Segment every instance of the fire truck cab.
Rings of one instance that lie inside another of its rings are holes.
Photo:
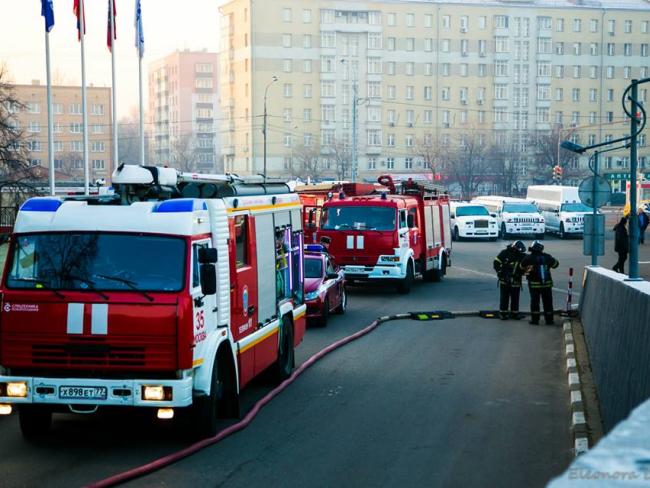
[[[342,192],[323,203],[318,238],[326,237],[330,239],[329,251],[343,268],[348,283],[388,280],[396,283],[399,293],[409,293],[415,276],[421,276],[428,281],[439,281],[446,273],[446,268],[451,265],[451,241],[449,199],[439,191],[409,180],[396,185],[390,176],[380,176],[379,181],[387,190],[368,195],[346,194]]]
[[[172,418],[176,409],[189,410],[198,435],[207,437],[217,432],[217,418],[238,416],[238,392],[253,378],[270,367],[278,379],[288,378],[294,366],[294,347],[302,341],[305,328],[302,221],[298,196],[282,183],[271,183],[261,177],[241,178],[235,176],[188,174],[167,168],[121,165],[113,174],[114,195],[70,198],[43,197],[27,200],[20,209],[10,243],[2,283],[2,306],[0,314],[0,413],[8,413],[17,405],[24,436],[38,435],[50,426],[53,412],[93,413],[101,408],[147,407],[160,418]]]

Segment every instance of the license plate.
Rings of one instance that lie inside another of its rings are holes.
[[[365,271],[363,267],[353,266],[347,266],[344,271],[348,273],[362,273]]]
[[[476,234],[487,234],[487,231],[483,230],[478,230],[477,229]]]
[[[107,400],[107,388],[104,386],[59,386],[59,399],[84,400]]]

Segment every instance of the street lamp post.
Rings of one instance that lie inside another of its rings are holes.
[[[267,174],[267,96],[268,90],[271,85],[279,79],[274,75],[271,81],[266,85],[264,95],[264,101],[263,124],[263,175],[266,180]]]

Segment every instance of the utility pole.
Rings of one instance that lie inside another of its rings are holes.
[[[631,136],[630,141],[630,210],[629,217],[630,245],[629,280],[639,280],[639,221],[637,215],[637,142],[638,120],[637,116],[638,106],[638,80],[632,80],[630,97],[631,103],[631,115],[630,132]]]
[[[268,90],[271,85],[279,79],[274,75],[271,80],[266,86],[264,94],[263,120],[263,173],[265,179],[267,176],[267,96]]]

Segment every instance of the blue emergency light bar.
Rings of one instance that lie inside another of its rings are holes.
[[[319,244],[308,244],[304,246],[305,252],[318,253],[322,253],[326,252],[326,251],[323,245]]]
[[[152,211],[155,213],[173,213],[192,212],[196,210],[208,210],[206,202],[194,199],[175,199],[173,200],[169,200],[162,202],[154,207]]]
[[[32,198],[24,202],[20,208],[20,211],[45,212],[56,212],[62,204],[61,200],[50,198],[40,198]]]

